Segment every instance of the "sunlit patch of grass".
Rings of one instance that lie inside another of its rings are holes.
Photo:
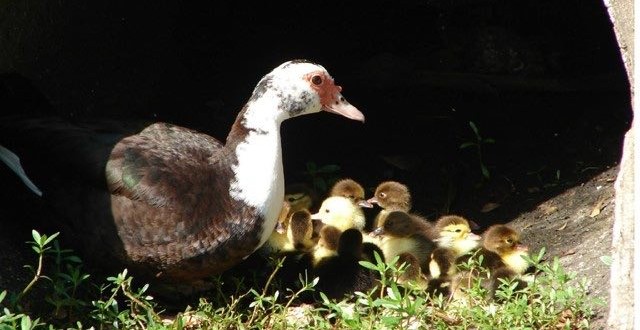
[[[61,250],[56,242],[56,234],[49,236],[34,232],[31,246],[38,257],[32,279],[20,293],[0,291],[0,305],[4,306],[0,319],[0,329],[41,329],[62,327],[68,329],[101,328],[134,329],[288,329],[308,328],[321,329],[539,329],[583,329],[589,327],[589,321],[593,314],[593,299],[587,297],[587,281],[564,271],[557,258],[550,262],[541,262],[544,250],[535,255],[530,261],[538,271],[528,279],[529,285],[520,289],[515,281],[503,281],[495,295],[495,299],[489,298],[480,280],[489,273],[472,258],[460,267],[460,271],[472,271],[479,276],[464,292],[463,300],[456,300],[440,295],[434,297],[414,285],[400,285],[397,281],[405,266],[396,267],[394,262],[385,263],[378,259],[376,263],[361,262],[361,266],[380,272],[380,280],[377,286],[368,292],[356,292],[340,300],[330,299],[322,293],[317,293],[320,299],[312,304],[303,304],[298,301],[302,294],[314,291],[319,279],[299,278],[300,284],[295,290],[275,283],[274,279],[282,264],[278,263],[264,286],[259,288],[244,287],[245,283],[237,282],[235,294],[222,298],[214,293],[200,299],[198,306],[190,306],[176,315],[168,315],[147,293],[149,286],[134,287],[132,278],[126,270],[108,279],[100,288],[96,298],[90,301],[81,300],[75,294],[81,286],[88,286],[88,275],[80,271],[80,261],[67,250]],[[21,307],[33,286],[46,284],[50,291],[47,300],[53,308],[52,315],[66,310],[66,325],[48,315],[31,315]],[[51,270],[42,267],[44,258],[53,258],[55,267]]]

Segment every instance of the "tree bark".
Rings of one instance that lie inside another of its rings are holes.
[[[640,172],[637,168],[638,163],[634,155],[640,154],[638,150],[639,146],[635,141],[638,129],[638,120],[633,120],[631,127],[625,136],[620,170],[615,185],[616,194],[615,201],[615,217],[612,236],[612,254],[611,277],[610,307],[607,325],[609,329],[629,329],[640,328],[640,316],[638,312],[638,294],[634,287],[640,266],[637,260],[636,256],[640,255],[640,246],[634,243],[639,240],[640,233],[635,227],[636,214],[635,206],[640,204],[639,197],[635,190],[635,185],[639,180]],[[630,84],[633,110],[636,102],[634,91],[634,0],[604,0],[612,22]]]

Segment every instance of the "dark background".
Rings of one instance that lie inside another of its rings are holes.
[[[261,76],[288,59],[305,58],[324,65],[343,88],[345,97],[366,115],[365,125],[327,114],[303,117],[283,123],[282,134],[287,182],[311,182],[306,163],[341,166],[339,171],[318,178],[350,177],[362,182],[370,196],[378,182],[391,179],[406,183],[413,192],[415,210],[432,219],[441,213],[458,213],[469,216],[482,226],[494,222],[504,222],[542,200],[618,164],[622,138],[631,116],[627,81],[610,20],[601,1],[570,0],[566,1],[423,1],[335,2],[270,2],[198,3],[105,1],[94,3],[70,1],[23,1],[7,3],[0,8],[0,104],[3,113],[55,114],[70,119],[114,118],[125,121],[156,119],[195,128],[223,140],[233,120]],[[459,149],[460,144],[475,139],[468,122],[474,122],[482,136],[496,141],[482,146],[482,162],[489,169],[491,180],[481,179],[480,162],[473,148]],[[480,212],[492,205],[499,207],[490,212]]]

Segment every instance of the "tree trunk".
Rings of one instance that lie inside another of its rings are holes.
[[[637,120],[633,120],[631,127],[625,137],[619,175],[615,184],[616,193],[615,202],[615,221],[613,225],[610,307],[607,324],[609,329],[628,329],[639,328],[640,322],[640,316],[636,317],[634,312],[638,306],[635,299],[634,278],[638,271],[634,272],[634,268],[640,268],[640,264],[636,262],[636,256],[640,255],[640,246],[635,244],[636,236],[640,234],[635,227],[636,210],[635,206],[640,204],[638,196],[635,192],[635,187],[640,171],[636,171],[637,162],[635,156],[638,152],[638,144],[634,142],[637,135]],[[634,21],[634,0],[604,0],[610,16],[630,83],[632,103],[633,109],[636,102],[634,91],[634,47],[633,43]]]

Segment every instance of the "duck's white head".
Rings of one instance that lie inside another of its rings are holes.
[[[364,122],[364,115],[355,107],[348,102],[341,94],[342,88],[335,84],[334,80],[323,66],[303,60],[294,60],[283,63],[261,79],[257,85],[249,102],[256,102],[273,100],[277,103],[278,117],[280,121],[301,115],[325,111],[338,114],[351,119]]]

